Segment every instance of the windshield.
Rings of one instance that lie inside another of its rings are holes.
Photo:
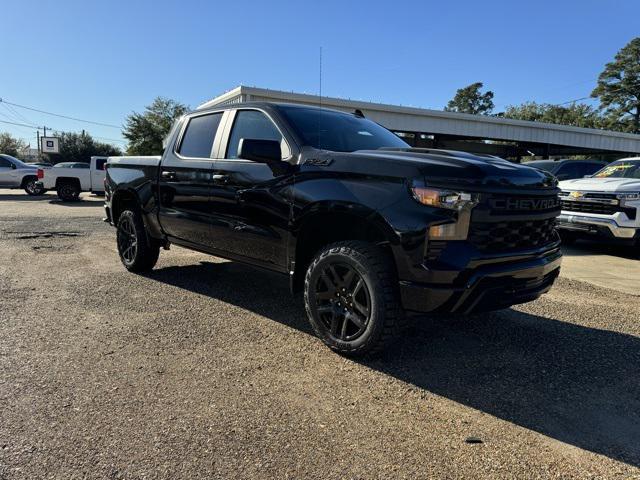
[[[640,179],[640,160],[620,160],[612,163],[595,173],[592,177],[601,178],[627,178]]]
[[[390,131],[370,120],[351,114],[315,108],[292,106],[279,106],[280,110],[303,141],[305,145],[320,149],[342,152],[352,152],[357,150],[376,149],[383,147],[395,147],[406,148],[410,146]]]

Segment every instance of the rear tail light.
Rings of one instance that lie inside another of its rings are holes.
[[[39,179],[43,179],[44,177],[44,173],[43,169],[37,169],[37,178]]]

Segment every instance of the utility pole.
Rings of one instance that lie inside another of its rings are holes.
[[[44,130],[43,136],[46,137],[47,135],[47,127],[45,126],[43,126],[43,132]]]
[[[37,137],[37,146],[38,154],[42,153],[41,152],[40,138],[39,129],[36,131]]]

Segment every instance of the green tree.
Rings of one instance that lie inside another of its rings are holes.
[[[489,115],[494,107],[493,99],[494,95],[493,91],[480,92],[483,87],[483,82],[477,82],[463,88],[458,89],[453,99],[449,101],[447,105],[444,109],[445,111]]]
[[[599,99],[601,106],[610,124],[617,124],[620,130],[636,133],[640,133],[640,36],[632,40],[616,54],[614,61],[606,64],[604,71],[599,75],[598,83],[591,96]]]
[[[88,134],[84,133],[68,132],[56,132],[55,136],[59,138],[59,144],[60,150],[59,154],[50,154],[49,156],[52,163],[69,162],[89,162],[91,156],[117,156],[122,154],[120,149],[112,145],[96,141]]]
[[[588,105],[579,103],[575,103],[568,105],[557,105],[544,103],[526,102],[526,103],[514,106],[508,106],[505,111],[501,116],[507,118],[523,120],[574,126],[588,128],[604,128],[604,123],[603,119],[596,109]]]
[[[9,133],[3,132],[5,133],[0,133],[0,153],[8,155],[19,158],[27,145],[23,140],[15,138]]]
[[[175,120],[177,119],[188,111],[188,107],[180,103],[173,100],[161,97],[157,97],[150,105],[146,107],[143,113],[133,113],[127,117],[123,135],[129,142],[127,153],[130,155],[157,155],[161,154],[163,149],[162,144],[164,139],[168,134]]]

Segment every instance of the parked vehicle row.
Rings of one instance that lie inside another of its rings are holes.
[[[111,157],[107,163],[105,218],[117,228],[116,241],[122,263],[129,271],[140,272],[154,268],[161,248],[174,244],[287,274],[292,292],[303,290],[308,319],[317,335],[333,350],[356,356],[383,348],[397,332],[405,313],[464,313],[496,309],[534,300],[550,289],[559,273],[561,256],[554,218],[561,212],[556,178],[549,173],[494,157],[451,151],[412,148],[394,134],[357,113],[353,114],[298,105],[249,103],[191,112],[174,125],[162,157]]]
[[[20,188],[30,195],[41,195],[50,190],[55,190],[60,198],[65,201],[77,200],[81,192],[86,191],[98,194],[104,193],[105,165],[108,157],[92,156],[89,163],[81,162],[63,162],[52,166],[48,164],[27,164],[16,158],[5,154],[0,154],[0,188]]]

